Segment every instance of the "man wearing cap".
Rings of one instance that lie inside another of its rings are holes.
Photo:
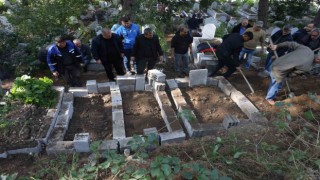
[[[80,75],[81,70],[81,66],[84,63],[81,54],[79,50],[73,43],[62,36],[57,36],[55,39],[55,43],[51,45],[48,49],[47,58],[47,62],[50,69],[50,70],[57,79],[60,73],[70,87],[79,87],[81,86]]]
[[[263,29],[262,31],[263,23],[262,21],[259,21],[255,23],[255,24],[252,28],[248,28],[245,32],[252,32],[253,34],[253,39],[244,43],[244,47],[242,49],[240,53],[240,60],[242,60],[244,56],[244,54],[247,54],[247,61],[245,65],[245,68],[249,70],[250,66],[252,59],[253,55],[255,52],[255,50],[259,43],[260,43],[261,47],[261,52],[264,52],[264,43],[266,35],[266,33]]]
[[[273,44],[277,44],[288,41],[293,41],[293,39],[291,33],[292,26],[288,24],[289,25],[285,25],[283,28],[272,35],[271,38]],[[258,75],[261,77],[266,77],[270,75],[271,69],[271,65],[275,56],[274,52],[269,48],[268,49],[268,55],[266,59],[265,66],[265,70],[259,73]],[[280,47],[282,48],[277,48],[276,52],[279,58],[280,57],[282,56],[289,51],[289,48],[287,47]]]
[[[251,32],[245,32],[242,36],[238,33],[233,33],[228,36],[218,47],[216,52],[218,59],[218,66],[216,70],[210,75],[208,76],[214,76],[216,72],[220,70],[222,67],[227,66],[228,70],[222,75],[226,78],[227,78],[238,69],[240,69],[239,64],[240,63],[239,58],[239,54],[242,48],[244,43],[252,39],[253,37],[253,33]]]
[[[310,71],[314,62],[318,64],[320,63],[320,57],[315,58],[314,54],[312,50],[306,46],[297,43],[293,41],[289,42],[288,41],[275,45],[269,45],[271,50],[275,50],[279,48],[287,47],[288,48],[293,49],[293,51],[289,53],[282,56],[273,62],[271,66],[271,72],[270,77],[271,79],[267,94],[265,99],[270,103],[268,104],[274,105],[275,103],[274,99],[276,98],[277,92],[281,89],[283,80],[292,72],[296,70],[305,71]]]

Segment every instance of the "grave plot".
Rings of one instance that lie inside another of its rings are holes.
[[[70,120],[68,129],[66,134],[63,141],[73,141],[75,134],[84,133],[89,133],[91,141],[105,140],[112,139],[112,109],[111,98],[110,94],[93,94],[83,97],[74,97],[74,110],[72,119]]]
[[[155,127],[158,131],[163,132],[168,132],[166,125],[162,118],[161,114],[161,110],[158,103],[154,97],[153,92],[127,92],[121,94],[123,100],[122,105],[124,114],[124,118],[126,133],[126,137],[130,137],[136,134],[136,135],[143,134],[143,129]]]
[[[200,86],[202,87],[180,88],[180,89],[186,101],[192,108],[197,118],[200,123],[222,123],[226,115],[230,115],[234,116],[239,119],[247,119],[247,117],[235,103],[216,86]]]

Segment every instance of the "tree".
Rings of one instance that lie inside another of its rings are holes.
[[[258,20],[260,20],[264,22],[264,25],[265,27],[268,21],[268,17],[267,14],[268,16],[269,0],[259,0],[258,9]]]

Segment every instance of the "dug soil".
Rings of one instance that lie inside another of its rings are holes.
[[[231,115],[236,117],[239,119],[247,119],[246,115],[245,115],[237,105],[216,86],[208,86],[206,87],[180,88],[187,102],[191,107],[194,111],[196,116],[200,123],[221,123],[226,115]]]
[[[73,141],[75,134],[82,133],[89,133],[90,137],[90,140],[95,141],[112,139],[112,110],[111,95],[109,94],[102,95],[101,93],[96,95],[90,95],[86,97],[76,97],[74,100],[74,109],[73,116],[69,124],[68,130],[65,137],[64,141]]]

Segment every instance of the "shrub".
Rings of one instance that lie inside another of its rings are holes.
[[[50,79],[46,77],[40,78],[38,79],[25,75],[22,76],[15,79],[13,87],[9,96],[11,98],[15,100],[19,100],[25,103],[26,104],[31,104],[43,107],[51,107],[55,104],[56,100],[56,98],[55,98],[57,94],[52,88],[53,81]]]

